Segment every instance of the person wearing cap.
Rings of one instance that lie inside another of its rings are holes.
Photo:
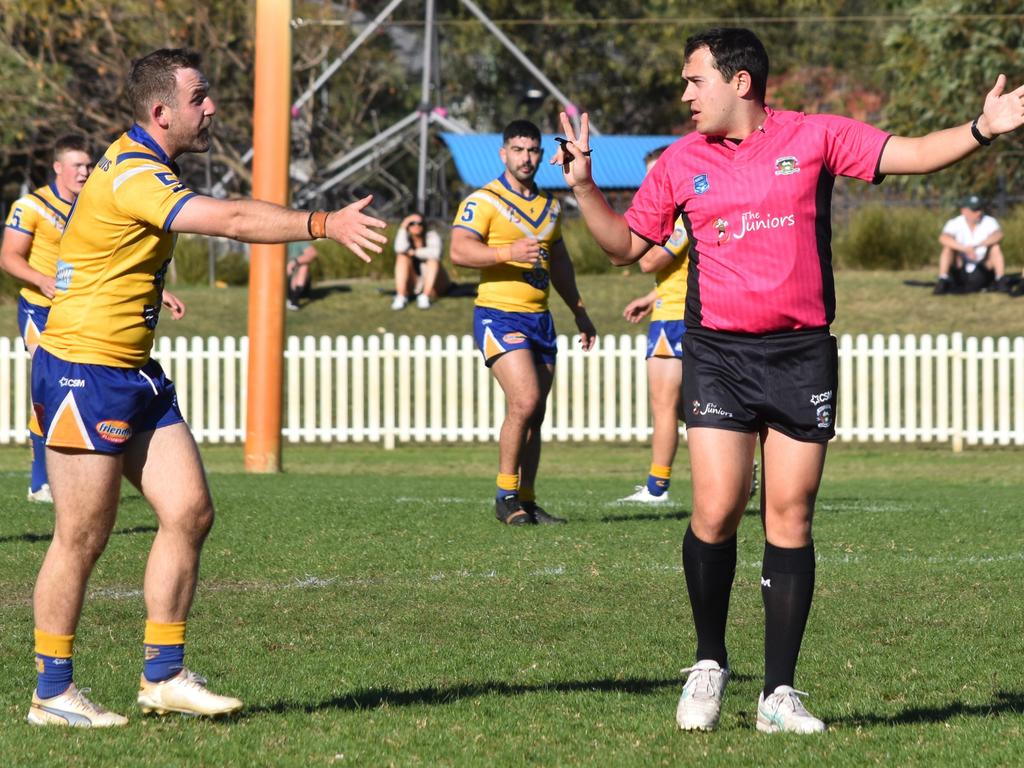
[[[968,292],[982,290],[995,282],[994,290],[1005,290],[1007,282],[1004,273],[1004,261],[1002,251],[999,244],[1003,237],[1003,232],[996,218],[984,213],[984,203],[978,195],[969,194],[960,201],[960,215],[947,221],[938,240],[942,247],[939,265],[939,277],[933,293]]]

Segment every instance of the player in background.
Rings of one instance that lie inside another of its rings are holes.
[[[72,207],[93,166],[87,138],[79,134],[68,134],[55,141],[53,163],[54,179],[48,184],[18,199],[9,211],[0,252],[0,268],[26,284],[20,292],[18,304],[18,321],[19,331],[30,357],[34,355],[41,334],[45,327],[55,289],[55,279],[59,242]],[[46,470],[44,440],[38,433],[34,411],[30,418],[30,440],[32,447],[31,475],[27,498],[31,502],[53,503]],[[180,319],[185,314],[185,304],[166,290],[162,299],[174,319]]]
[[[150,355],[159,314],[163,284],[177,233],[195,233],[253,242],[274,243],[331,237],[368,261],[367,250],[380,253],[385,222],[363,214],[370,197],[335,212],[293,210],[251,199],[220,200],[194,193],[180,177],[174,159],[186,152],[208,152],[215,109],[197,52],[162,48],[134,62],[125,91],[136,123],[107,149],[79,196],[61,241],[51,313],[33,363],[33,402],[45,439],[55,511],[54,535],[39,572],[34,595],[37,683],[28,715],[29,723],[102,727],[125,725],[127,719],[89,700],[73,681],[72,649],[90,573],[106,546],[115,518],[122,476],[136,486],[154,509],[158,525],[146,569],[143,588],[146,615],[138,705],[145,712],[216,716],[239,710],[243,702],[208,690],[205,680],[184,666],[186,623],[196,587],[201,547],[213,523],[214,511],[199,452],[177,406],[174,387]]]
[[[469,195],[460,205],[453,224],[450,255],[454,264],[482,270],[474,314],[474,336],[485,362],[506,395],[506,413],[499,437],[499,468],[495,504],[497,520],[508,525],[565,523],[564,519],[549,514],[536,503],[535,485],[541,452],[540,430],[554,373],[557,337],[547,303],[551,284],[573,312],[583,350],[590,350],[597,335],[577,288],[573,266],[561,236],[559,202],[552,194],[538,189],[533,181],[543,155],[540,130],[530,121],[516,120],[505,127],[499,157],[506,168],[500,177]]]
[[[638,323],[650,313],[646,362],[653,423],[651,463],[646,483],[637,487],[634,493],[619,501],[631,503],[663,504],[668,502],[672,465],[678,448],[683,356],[682,341],[685,330],[683,314],[685,304],[688,257],[688,238],[680,220],[665,245],[651,248],[638,262],[642,272],[656,272],[656,286],[651,292],[629,303],[622,314],[628,322]]]
[[[635,263],[655,244],[666,242],[679,215],[684,219],[691,243],[685,338],[684,398],[693,485],[693,515],[683,543],[683,562],[697,639],[697,652],[677,708],[677,722],[682,729],[710,730],[717,726],[729,670],[725,639],[726,621],[736,562],[736,532],[746,505],[749,469],[759,439],[763,465],[762,516],[766,539],[760,579],[765,612],[765,679],[757,706],[756,728],[764,732],[814,733],[827,729],[824,722],[807,711],[793,685],[797,659],[812,600],[816,563],[811,525],[828,442],[834,435],[837,349],[829,330],[835,306],[830,239],[831,190],[835,176],[848,176],[879,184],[887,174],[923,174],[944,168],[1024,124],[1024,85],[1006,93],[1006,77],[1000,73],[974,121],[914,138],[894,136],[846,117],[777,111],[764,104],[769,61],[760,39],[746,29],[717,28],[686,40],[682,101],[689,106],[697,130],[671,145],[644,181],[624,216],[614,211],[592,179],[587,116],[582,116],[578,137],[564,112],[561,122],[569,140],[551,161],[562,165],[589,229],[615,265]]]

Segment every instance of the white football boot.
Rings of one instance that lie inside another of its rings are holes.
[[[41,698],[34,691],[30,709],[26,718],[29,723],[35,725],[53,725],[90,728],[125,726],[128,722],[126,717],[108,710],[87,698],[85,694],[89,689],[79,690],[73,682],[63,693],[47,698]]]
[[[723,668],[714,660],[707,659],[698,661],[693,667],[681,670],[689,675],[682,691],[677,708],[676,719],[679,729],[710,731],[715,729],[719,720],[723,695],[730,673],[727,668]]]
[[[27,494],[27,501],[32,502],[53,504],[53,499],[52,494],[48,483],[44,483],[38,490],[33,491],[29,487]]]
[[[805,734],[825,732],[828,728],[823,721],[810,714],[803,705],[800,697],[809,695],[786,685],[779,685],[766,699],[761,692],[758,704],[756,726],[758,731],[766,733],[776,733],[780,732]]]
[[[154,683],[142,676],[137,701],[144,714],[156,713],[161,715],[173,712],[193,716],[208,716],[213,717],[236,712],[242,708],[243,704],[239,699],[215,694],[206,687],[207,680],[184,667],[178,674],[167,680]]]
[[[640,485],[635,487],[635,492],[629,496],[619,499],[617,503],[633,503],[656,504],[663,504],[669,502],[669,494],[667,491],[659,496],[651,494],[646,485]]]

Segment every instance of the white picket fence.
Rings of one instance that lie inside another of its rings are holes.
[[[476,353],[471,336],[413,337],[385,334],[366,337],[289,337],[285,352],[284,439],[293,442],[371,442],[393,447],[397,442],[495,441],[505,412],[503,395]],[[947,442],[957,451],[965,445],[1024,444],[1024,339],[952,336],[844,335],[839,340],[840,376],[837,435],[843,441]],[[651,435],[643,336],[605,336],[586,354],[564,336],[558,337],[559,360],[542,435],[548,441],[645,440]],[[248,338],[160,338],[153,354],[176,384],[181,407],[198,441],[212,443],[244,441]],[[25,442],[30,403],[28,358],[18,339],[0,338],[0,443]]]

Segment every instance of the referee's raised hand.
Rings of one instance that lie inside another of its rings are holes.
[[[587,113],[582,113],[580,120],[580,130],[578,138],[566,112],[560,112],[560,119],[563,131],[567,140],[559,142],[560,148],[551,160],[551,164],[561,164],[563,168],[563,175],[567,184],[571,188],[592,184],[589,138],[589,117]]]

